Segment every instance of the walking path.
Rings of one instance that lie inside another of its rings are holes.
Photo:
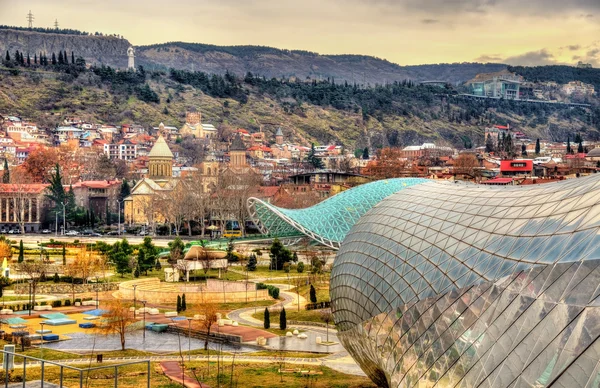
[[[170,379],[188,388],[210,388],[209,386],[198,381],[187,374],[184,374],[178,361],[164,361],[159,364],[164,374]]]

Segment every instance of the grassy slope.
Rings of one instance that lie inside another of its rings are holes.
[[[340,141],[348,147],[365,146],[365,134],[372,138],[385,130],[396,129],[405,136],[402,144],[418,143],[426,139],[444,139],[459,144],[459,136],[464,134],[474,139],[482,136],[482,129],[475,125],[451,123],[443,119],[424,121],[418,117],[384,116],[363,121],[361,114],[305,104],[291,113],[286,113],[281,105],[272,99],[251,93],[248,103],[244,105],[230,99],[226,108],[225,100],[209,97],[189,86],[183,87],[164,77],[156,81],[150,81],[151,87],[160,94],[161,100],[159,104],[143,103],[133,96],[127,98],[113,93],[92,75],[86,74],[69,83],[58,80],[56,74],[39,72],[12,76],[0,71],[0,113],[19,114],[38,121],[41,126],[53,127],[68,115],[75,115],[89,121],[118,124],[135,122],[148,126],[156,126],[160,123],[179,126],[183,124],[186,110],[195,108],[202,112],[203,121],[233,128],[243,127],[252,130],[257,130],[264,124],[263,130],[270,134],[280,125],[286,130],[286,137],[292,129],[292,140],[304,143],[314,141],[321,143]],[[545,126],[526,129],[526,133],[533,137],[542,137]],[[582,127],[581,122],[562,123],[561,126],[571,126],[575,131]],[[523,117],[512,116],[507,118],[517,122],[526,122]],[[172,97],[170,103],[166,103],[168,96]]]

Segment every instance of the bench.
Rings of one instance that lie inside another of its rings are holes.
[[[89,300],[87,301],[82,301],[81,304],[83,306],[96,306],[97,302],[94,300]]]
[[[79,326],[81,328],[87,329],[90,328],[94,328],[96,326],[95,323],[89,322],[83,322],[85,323],[80,323]]]
[[[85,317],[82,319],[89,321],[93,320],[97,320],[100,318],[96,316],[88,316],[90,317]]]
[[[49,334],[47,335],[43,335],[42,338],[45,341],[58,341],[59,339],[59,335],[55,334]]]
[[[13,314],[13,310],[9,309],[1,309],[0,312],[0,314],[4,315],[8,315]]]
[[[38,306],[34,306],[34,311],[47,311],[52,310],[52,306],[50,305],[40,305]]]
[[[155,308],[153,308],[148,311],[149,316],[150,315],[156,315],[160,314],[159,310]]]
[[[52,330],[45,329],[43,330],[36,330],[35,332],[39,334],[48,334],[52,333]]]
[[[179,314],[175,311],[167,311],[169,312],[165,312],[164,315],[166,317],[175,317]]]

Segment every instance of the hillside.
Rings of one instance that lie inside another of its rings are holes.
[[[377,147],[388,145],[404,146],[429,141],[458,146],[483,145],[483,127],[493,123],[509,123],[530,136],[564,141],[568,136],[580,131],[586,139],[599,139],[600,110],[592,114],[588,110],[538,106],[507,101],[476,101],[466,100],[438,89],[399,82],[385,87],[361,89],[354,86],[327,82],[302,83],[272,80],[264,80],[260,77],[241,79],[230,74],[224,77],[183,71],[138,73],[116,72],[107,68],[98,68],[75,75],[53,70],[52,66],[38,68],[0,69],[0,113],[21,115],[36,120],[42,126],[51,128],[60,123],[66,116],[75,115],[91,122],[119,124],[136,122],[148,128],[160,124],[181,126],[187,110],[196,109],[202,112],[204,122],[213,123],[222,133],[241,127],[255,132],[261,128],[271,136],[280,124],[287,137],[305,144],[312,141],[323,144],[335,142],[352,149],[366,146]]]
[[[171,68],[221,74],[227,71],[242,76],[249,72],[265,77],[287,78],[293,76],[303,80],[309,77],[313,79],[324,79],[331,78],[337,81],[368,85],[381,84],[409,79],[416,81],[431,80],[440,80],[454,84],[463,82],[474,77],[477,73],[499,71],[507,66],[499,64],[484,64],[472,63],[406,66],[400,66],[385,60],[369,56],[357,55],[322,55],[306,51],[288,50],[257,46],[219,46],[195,43],[173,42],[169,43],[136,47],[136,63],[152,70],[167,70]],[[62,50],[83,57],[88,64],[104,64],[123,69],[127,64],[126,50],[132,44],[125,39],[109,36],[86,35],[81,32],[66,30],[67,33],[54,33],[50,30],[40,31],[31,31],[0,26],[0,52],[8,51],[13,54],[16,50],[32,54],[44,52],[49,54]]]

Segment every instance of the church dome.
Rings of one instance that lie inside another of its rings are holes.
[[[174,158],[174,156],[170,149],[168,145],[162,136],[160,134],[157,140],[148,155],[149,158]]]

